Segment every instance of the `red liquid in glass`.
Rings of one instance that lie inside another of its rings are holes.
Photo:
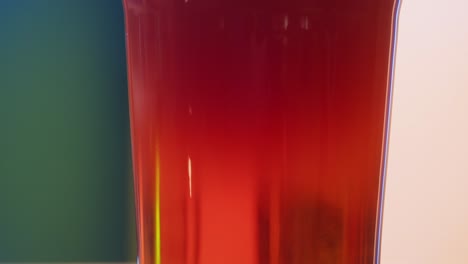
[[[389,101],[389,84],[394,23],[395,0],[250,0],[125,0],[134,173],[136,197],[139,258],[140,264],[307,264],[350,263],[371,264],[377,259],[378,223]]]

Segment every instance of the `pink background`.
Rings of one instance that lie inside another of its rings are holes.
[[[468,91],[468,0],[403,0],[400,19],[393,109],[383,235],[382,264],[410,264],[468,263]]]

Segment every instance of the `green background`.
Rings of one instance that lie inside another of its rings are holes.
[[[126,76],[124,32],[122,3],[118,0],[0,0],[0,261],[118,261],[135,260],[135,241],[132,201],[131,171]]]

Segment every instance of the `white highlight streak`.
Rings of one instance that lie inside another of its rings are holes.
[[[188,157],[188,169],[189,185],[189,196],[192,197],[192,172],[191,159],[189,155]]]

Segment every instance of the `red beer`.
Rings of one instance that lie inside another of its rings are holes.
[[[396,0],[125,0],[126,31],[134,174],[137,215],[138,253],[140,264],[368,264],[379,262],[379,247],[389,111],[390,107],[393,51],[397,12],[399,4]]]

